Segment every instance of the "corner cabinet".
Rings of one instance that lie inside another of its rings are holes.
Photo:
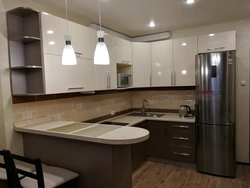
[[[132,43],[133,59],[133,87],[150,87],[152,79],[151,78],[151,45],[150,43],[134,42]]]
[[[116,63],[124,64],[128,64],[132,65],[132,42],[117,37],[113,37],[112,42],[116,52]]]
[[[12,90],[12,95],[25,95],[42,94],[45,92],[44,88],[43,71],[44,71],[41,52],[42,44],[40,30],[40,16],[39,12],[26,8],[17,8],[7,12],[7,19],[8,37],[9,47],[10,67]]]

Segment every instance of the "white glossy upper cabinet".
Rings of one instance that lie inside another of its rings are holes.
[[[110,65],[95,65],[95,82],[96,90],[106,90],[115,89],[117,88],[117,84],[116,57],[116,51],[114,46],[113,45],[113,37],[109,35],[105,35],[104,40],[107,46],[109,54],[110,60]],[[96,38],[96,42],[97,44],[97,40]]]
[[[62,56],[48,54],[44,54],[44,66],[45,82],[45,86],[46,94],[58,93],[79,92],[90,91],[94,91],[95,89],[95,84],[94,67],[93,60],[92,60],[77,58],[77,65],[68,66],[64,65],[62,65],[61,60]]]
[[[112,41],[114,48],[115,46],[116,54],[116,63],[130,64],[131,66],[132,62],[132,42],[116,37],[113,37]]]
[[[227,31],[229,32],[215,33],[208,34],[206,35],[198,36],[198,53],[207,53],[211,52],[222,51],[235,50],[236,48],[236,31]]]
[[[173,42],[174,62],[174,85],[179,86],[195,86],[195,55],[197,55],[197,37],[188,37],[190,38],[174,39]]]
[[[164,40],[166,41],[152,42],[151,45],[152,65],[152,86],[169,86],[173,85],[173,57],[172,40]]]
[[[62,55],[63,50],[65,45],[65,37],[63,37],[67,34],[66,27],[66,20],[52,15],[49,15],[42,13],[41,16],[42,31],[43,41],[43,52],[48,54],[61,55]],[[81,58],[92,59],[94,58],[95,42],[96,35],[96,31],[92,29],[70,21],[69,20],[68,25],[69,34],[71,37],[71,43],[76,53],[77,57]]]
[[[96,31],[92,29],[81,25],[73,22],[69,22],[70,36],[71,34],[72,40],[72,45],[74,49],[77,56],[77,57],[82,58],[90,59],[94,59],[94,54],[96,42],[95,44],[96,37],[97,39]]]
[[[64,35],[66,35],[66,20],[49,14],[41,13],[41,26],[42,30],[43,48],[43,52],[49,54],[62,55],[63,50],[65,45],[65,40]]]
[[[133,83],[133,87],[150,87],[151,85],[151,45],[150,43],[134,42],[132,43],[133,61],[133,78],[132,76]]]

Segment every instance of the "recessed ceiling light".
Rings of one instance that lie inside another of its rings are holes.
[[[55,32],[53,30],[49,30],[48,29],[47,34],[53,34]]]
[[[50,41],[49,44],[50,45],[54,45],[56,43],[54,41]]]
[[[196,0],[186,0],[184,1],[188,4],[193,4]]]
[[[212,33],[208,35],[211,37],[215,35],[216,34]]]
[[[149,26],[150,27],[155,27],[155,25],[154,21],[150,21]]]
[[[182,43],[182,46],[186,46],[188,44],[186,43]]]
[[[49,15],[49,13],[45,12],[42,13],[45,15]]]

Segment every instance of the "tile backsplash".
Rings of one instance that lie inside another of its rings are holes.
[[[145,98],[148,102],[147,108],[168,109],[179,109],[180,104],[185,104],[189,105],[194,110],[195,90],[160,90],[158,91],[132,91],[99,95],[94,95],[70,98],[62,99],[58,99],[45,101],[14,104],[13,109],[14,121],[17,126],[21,125],[27,121],[36,120],[42,121],[46,118],[53,120],[61,120],[84,121],[102,116],[108,115],[112,111],[118,112],[126,110],[133,108],[142,108],[142,102]]]

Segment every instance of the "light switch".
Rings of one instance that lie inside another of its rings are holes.
[[[243,80],[241,81],[240,82],[241,87],[242,86],[246,86],[246,82],[247,81]]]

